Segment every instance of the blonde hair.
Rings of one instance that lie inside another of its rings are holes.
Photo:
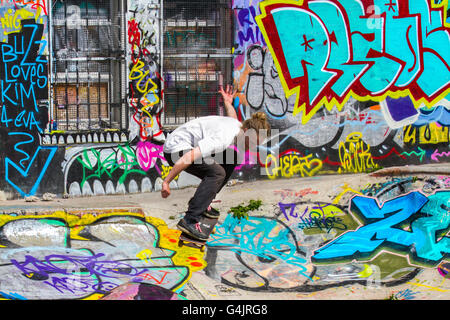
[[[243,130],[244,129],[253,129],[257,132],[259,132],[259,130],[267,130],[267,136],[270,136],[271,127],[268,121],[267,116],[265,113],[261,112],[257,112],[253,114],[252,114],[251,118],[244,121],[242,125]]]

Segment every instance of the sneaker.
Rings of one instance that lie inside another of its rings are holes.
[[[210,207],[204,212],[204,216],[214,219],[218,219],[220,215],[220,213],[217,209]]]
[[[181,231],[186,233],[190,236],[199,240],[205,241],[209,239],[209,234],[203,231],[200,222],[192,223],[187,223],[185,219],[181,219],[178,223],[177,226]]]

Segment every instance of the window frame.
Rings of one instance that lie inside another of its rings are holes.
[[[81,8],[79,12],[86,10],[84,18],[80,13],[80,22],[84,28],[77,28],[76,34],[78,39],[82,37],[81,32],[85,32],[86,43],[91,44],[89,29],[96,28],[99,40],[101,37],[101,26],[109,27],[102,30],[112,37],[116,36],[115,48],[108,50],[107,54],[102,56],[100,41],[98,43],[96,52],[82,49],[77,45],[74,51],[80,56],[74,59],[56,57],[62,50],[56,51],[56,31],[59,26],[67,37],[70,16],[67,9],[72,3],[61,3],[64,9],[62,26],[55,16],[54,8],[58,0],[51,0],[52,8],[49,12],[48,20],[49,46],[49,123],[46,129],[44,143],[53,144],[84,143],[87,139],[72,139],[68,142],[67,137],[81,134],[88,135],[92,133],[110,133],[113,138],[108,140],[117,142],[122,141],[129,135],[129,113],[127,97],[127,76],[126,39],[127,26],[126,24],[127,0],[110,2],[106,17],[100,14],[101,8],[96,7],[97,15],[93,20],[88,13],[88,8],[89,1],[79,1],[79,8],[83,3],[87,9]],[[65,91],[63,109],[59,107],[56,94],[58,90]],[[76,103],[68,103],[71,98],[68,93],[68,88],[73,87],[77,91]],[[87,101],[80,101],[80,90],[87,90]],[[86,118],[79,118],[80,111],[87,105]],[[69,116],[69,107],[75,107],[77,116]],[[61,61],[65,66],[65,71],[58,72],[58,65]],[[92,118],[91,107],[97,108],[98,116]],[[58,117],[58,110],[66,110],[66,117]],[[76,65],[75,71],[68,71],[69,62]],[[97,72],[89,70],[89,64],[93,65],[97,64]],[[79,67],[82,63],[86,63],[86,71],[80,71]],[[89,101],[96,90],[98,98],[94,101]],[[69,52],[67,44],[70,40],[65,36],[65,49]],[[59,139],[62,135],[65,139]],[[53,139],[56,134],[57,140]],[[101,69],[106,68],[106,72]],[[119,28],[116,32],[115,28]]]

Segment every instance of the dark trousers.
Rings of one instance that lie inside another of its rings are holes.
[[[185,169],[186,172],[197,177],[201,180],[194,195],[190,200],[188,204],[188,209],[184,218],[190,223],[195,223],[199,221],[201,216],[207,209],[216,196],[226,184],[234,171],[237,164],[237,153],[228,148],[227,151],[219,154],[213,155],[216,160],[212,163],[206,162],[205,159],[198,160]],[[174,166],[174,162],[182,156],[186,151],[172,155],[164,152],[164,157],[171,166]],[[226,158],[226,153],[228,153]]]

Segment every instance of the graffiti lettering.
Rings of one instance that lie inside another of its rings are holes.
[[[298,228],[303,230],[304,229],[316,229],[330,233],[331,229],[343,230],[347,230],[347,226],[344,224],[342,219],[338,217],[311,217],[311,213],[309,219],[304,219],[298,224]]]
[[[0,21],[5,35],[15,32],[19,32],[21,29],[21,20],[30,18],[34,16],[35,15],[24,8],[22,9],[18,9],[14,11],[10,9],[6,12],[5,12],[3,17],[0,17]]]
[[[155,18],[155,11],[149,8],[144,10],[138,14],[138,8],[134,11],[134,17],[128,21],[128,41],[131,46],[131,61],[129,77],[130,83],[130,103],[134,110],[133,119],[139,126],[139,130],[140,138],[144,141],[152,137],[162,134],[160,122],[160,115],[162,108],[157,108],[164,93],[160,90],[160,81],[164,81],[158,71],[158,56],[154,53],[154,49],[157,45],[153,39],[158,39],[154,22],[151,18]],[[156,127],[156,122],[159,127]]]
[[[365,143],[362,139],[362,133],[354,133],[347,136],[345,142],[340,142],[339,149],[339,156],[341,163],[341,168],[339,168],[339,172],[365,172],[368,170],[378,169],[378,165],[374,163],[373,159],[370,152],[370,146]]]
[[[246,44],[251,44],[260,43],[266,45],[264,38],[261,33],[257,24],[256,23],[255,18],[257,15],[255,7],[251,6],[247,8],[240,8],[237,11],[237,20],[239,23],[240,28],[244,28],[238,31],[237,38],[239,40],[239,44],[241,48]]]
[[[132,173],[137,173],[142,175],[146,175],[146,173],[139,169],[134,169],[134,167],[139,165],[135,152],[128,146],[118,146],[118,153],[112,152],[107,156],[102,155],[99,151],[95,149],[85,150],[81,156],[77,158],[78,162],[83,166],[83,178],[81,184],[82,187],[87,180],[95,177],[99,178],[105,174],[111,178],[114,172],[119,169],[124,170],[119,179],[119,183],[122,184],[128,175]],[[90,170],[94,173],[89,174]]]
[[[22,110],[14,119],[8,117],[7,111],[7,107],[3,105],[1,113],[1,122],[5,127],[9,128],[11,122],[11,126],[16,128],[20,128],[31,131],[36,130],[39,132],[43,132],[43,129],[41,125],[40,121],[36,120],[36,113],[33,111]]]
[[[21,127],[23,121],[27,128],[31,129],[32,124],[36,125],[40,123],[35,119],[41,117],[36,114],[40,113],[37,103],[38,99],[46,94],[47,80],[47,61],[42,59],[40,56],[35,56],[36,48],[41,44],[42,26],[29,22],[33,20],[25,20],[21,33],[16,34],[11,44],[5,43],[0,43],[1,63],[1,73],[3,77],[0,81],[0,86],[2,95],[1,102],[3,104],[2,117],[2,123],[6,125],[11,122]],[[37,127],[40,132],[42,132],[43,124]],[[26,109],[29,113],[25,117],[25,111],[19,109]],[[14,118],[15,121],[9,121]],[[36,115],[32,114],[33,111]]]
[[[0,80],[1,101],[0,105],[1,111],[0,132],[3,141],[8,141],[14,148],[8,148],[4,160],[5,181],[13,188],[23,196],[33,195],[37,190],[50,163],[56,152],[56,148],[49,147],[45,148],[38,145],[39,140],[38,135],[43,132],[48,122],[48,108],[39,106],[39,101],[48,98],[48,71],[47,60],[42,54],[47,44],[42,38],[44,25],[35,23],[34,19],[22,19],[20,24],[14,20],[2,20],[2,24],[16,28],[20,26],[19,32],[9,33],[7,42],[0,43],[0,72],[2,76]],[[28,17],[33,14],[27,13],[26,9],[18,9],[14,17]],[[8,14],[12,15],[12,10],[8,10]],[[38,168],[36,167],[39,163],[43,164]],[[9,18],[5,14],[5,19]]]
[[[269,154],[266,159],[266,173],[269,179],[274,179],[280,176],[287,178],[292,177],[295,175],[299,174],[303,177],[308,176],[312,176],[319,172],[322,167],[322,161],[319,159],[314,159],[311,154],[304,157],[300,157],[299,155],[293,154],[284,155],[280,156],[279,163],[277,158],[271,154]]]
[[[419,127],[411,125],[404,127],[404,140],[405,144],[412,145],[420,144],[421,145],[430,145],[443,143],[447,143],[450,141],[449,128],[448,126],[442,126],[435,123],[431,123]]]
[[[303,197],[309,194],[318,194],[318,191],[313,190],[310,188],[305,188],[307,189],[300,190],[296,192],[294,190],[288,189],[276,190],[275,189],[274,194],[280,194],[283,200],[287,197]]]

